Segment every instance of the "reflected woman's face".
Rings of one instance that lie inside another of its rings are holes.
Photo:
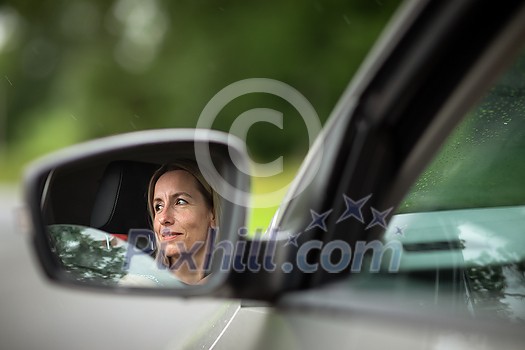
[[[180,255],[179,247],[181,243],[185,246],[185,250],[189,252],[195,242],[203,242],[202,247],[199,251],[198,255],[204,254],[208,229],[215,226],[214,216],[212,211],[198,187],[198,180],[186,170],[174,170],[165,173],[158,179],[155,185],[153,200],[154,222],[154,229],[167,258],[176,258]]]

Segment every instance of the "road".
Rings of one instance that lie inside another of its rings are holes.
[[[0,184],[0,223],[2,223],[3,229],[9,228],[11,229],[6,231],[13,233],[15,222],[15,218],[20,209],[22,205],[21,192],[18,186],[14,184]]]

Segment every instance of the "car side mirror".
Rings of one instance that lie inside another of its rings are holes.
[[[47,276],[58,283],[116,290],[152,291],[182,295],[209,295],[220,289],[230,272],[229,266],[234,258],[232,249],[235,245],[239,230],[245,226],[250,180],[248,175],[239,170],[238,165],[248,166],[244,143],[232,136],[218,131],[195,129],[162,129],[117,135],[76,145],[47,156],[30,165],[25,176],[25,195],[31,219],[33,244],[40,263]]]

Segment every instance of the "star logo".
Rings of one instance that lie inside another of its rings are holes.
[[[305,231],[309,230],[315,227],[318,227],[325,232],[327,231],[326,220],[329,215],[332,211],[332,209],[329,210],[321,214],[319,214],[313,210],[311,208],[310,211],[312,217],[312,221],[308,226]]]
[[[345,194],[343,194],[344,202],[345,200],[346,210],[337,221],[336,223],[338,223],[352,217],[356,218],[359,222],[364,223],[363,215],[362,213],[362,209],[365,204],[372,195],[371,194],[357,201],[354,201],[349,197]]]
[[[288,235],[288,239],[284,246],[292,245],[296,247],[298,247],[297,239],[301,233],[297,234],[290,234]]]
[[[394,235],[397,236],[404,237],[404,229],[407,227],[403,227],[395,226],[395,230]]]
[[[386,229],[387,225],[385,221],[386,216],[390,213],[393,208],[392,207],[382,212],[379,211],[374,208],[371,208],[373,218],[372,220],[366,228],[367,230],[377,225],[381,226],[382,228]]]

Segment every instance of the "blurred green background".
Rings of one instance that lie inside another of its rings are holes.
[[[238,80],[250,78],[271,78],[287,83],[299,91],[312,103],[323,124],[351,78],[398,5],[399,1],[387,0],[329,1],[182,1],[138,0],[94,1],[72,0],[52,1],[18,0],[3,2],[0,6],[0,182],[18,183],[24,165],[42,154],[85,140],[143,129],[196,126],[196,121],[207,102],[221,89]],[[219,114],[212,128],[227,131],[236,117],[246,110],[254,108],[273,108],[284,114],[284,130],[267,123],[257,123],[249,130],[247,142],[250,155],[257,162],[267,162],[284,156],[284,173],[270,178],[254,178],[253,191],[266,192],[290,181],[308,149],[305,125],[297,111],[283,99],[265,94],[252,94],[235,99]],[[265,227],[275,208],[252,211],[251,227]]]

